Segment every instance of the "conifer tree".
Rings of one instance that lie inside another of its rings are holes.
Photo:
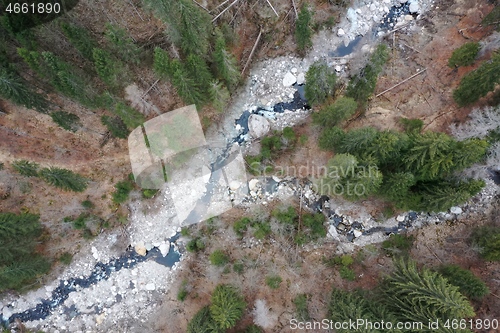
[[[46,112],[48,102],[40,95],[36,93],[29,88],[28,84],[16,71],[5,68],[0,68],[0,97],[7,99],[18,105],[22,105],[28,108],[33,108],[40,112]]]
[[[216,80],[215,80],[210,83],[210,96],[212,104],[219,112],[223,112],[226,106],[230,99],[230,94],[226,87],[223,84]]]
[[[353,115],[357,107],[357,103],[354,99],[346,97],[339,97],[334,103],[323,108],[317,113],[313,113],[313,119],[315,122],[323,127],[332,127],[337,125],[344,120]]]
[[[321,104],[325,102],[327,98],[333,96],[336,87],[337,77],[333,69],[329,67],[324,61],[317,61],[311,65],[306,74],[305,96],[309,104],[313,106]]]
[[[235,326],[238,320],[242,317],[246,304],[238,291],[233,287],[229,285],[218,285],[213,292],[211,299],[212,303],[210,306],[210,314],[216,324],[220,330],[226,330]]]
[[[137,65],[140,63],[140,56],[141,50],[127,34],[125,30],[107,22],[105,34],[106,38],[110,44],[112,49],[115,56],[119,58],[123,61]]]
[[[171,78],[173,73],[172,74],[171,62],[170,58],[167,52],[164,50],[158,47],[157,46],[154,50],[154,63],[153,67],[156,74],[163,79]]]
[[[40,171],[40,176],[49,184],[62,189],[77,192],[83,192],[87,188],[88,180],[78,174],[72,172],[72,171],[55,167],[45,168]]]
[[[307,49],[311,47],[312,43],[311,38],[313,33],[312,26],[312,14],[307,4],[304,3],[301,8],[296,23],[295,36],[297,45],[297,49],[299,54],[303,55]]]
[[[475,316],[474,310],[464,295],[460,293],[458,287],[452,285],[442,276],[436,272],[431,271],[425,268],[419,271],[414,261],[406,261],[400,259],[395,261],[395,266],[396,270],[388,277],[383,285],[384,301],[398,316],[401,320],[426,323],[430,320],[440,319],[441,327],[436,332],[468,332],[467,330],[453,329],[448,329],[442,326],[446,320],[471,318]],[[432,331],[430,327],[428,332]]]
[[[218,28],[216,30],[216,37],[213,55],[213,58],[219,78],[223,80],[227,88],[231,91],[235,89],[240,79],[240,73],[238,69],[236,60],[234,56],[227,50],[225,40],[223,35]]]
[[[97,45],[86,29],[78,26],[74,24],[66,22],[61,22],[60,26],[62,31],[67,38],[70,42],[80,53],[83,57],[87,59],[92,61],[93,57],[93,50]]]
[[[38,164],[34,162],[30,162],[26,160],[20,160],[12,163],[13,168],[22,175],[28,177],[33,177],[38,176],[38,172],[39,164]]]
[[[123,66],[119,60],[114,58],[110,53],[102,49],[98,48],[93,48],[93,60],[95,68],[100,78],[110,87],[115,87],[120,85],[124,85],[124,77],[120,75],[123,71]]]

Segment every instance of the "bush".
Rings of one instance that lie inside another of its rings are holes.
[[[81,203],[82,207],[83,207],[87,209],[91,209],[95,207],[96,206],[92,203],[93,202],[89,200],[85,200]]]
[[[201,251],[205,249],[205,244],[201,238],[197,237],[198,238],[194,238],[187,243],[186,246],[186,250],[190,252],[196,252]]]
[[[356,276],[353,270],[345,266],[342,266],[339,271],[339,273],[341,277],[342,278],[349,281],[354,281]]]
[[[142,192],[142,194],[143,198],[147,199],[151,199],[152,198],[157,194],[159,190],[155,189],[144,189]]]
[[[293,128],[289,127],[285,127],[283,130],[282,135],[283,139],[288,143],[286,144],[293,144],[296,142],[297,138]]]
[[[469,42],[454,50],[448,62],[448,66],[451,67],[469,66],[473,64],[478,53],[480,49],[480,44],[477,42]]]
[[[317,61],[311,65],[306,74],[305,96],[309,104],[313,106],[321,104],[325,102],[327,98],[333,96],[336,88],[337,77],[333,69],[329,67],[324,61]]]
[[[128,136],[130,132],[124,122],[118,117],[101,116],[101,122],[106,126],[108,130],[114,138],[115,137],[124,139],[128,138]]]
[[[112,199],[114,203],[119,204],[123,203],[127,200],[129,195],[133,188],[133,184],[127,180],[125,180],[117,183],[115,186],[116,191],[112,193]]]
[[[249,218],[245,217],[236,221],[233,225],[233,229],[235,232],[239,237],[243,237],[244,234],[247,229],[248,226],[253,224],[253,223]]]
[[[253,236],[258,239],[261,240],[268,236],[270,233],[271,235],[271,227],[269,223],[265,222],[257,222],[253,224],[253,226],[255,229]]]
[[[276,275],[269,275],[271,276],[267,276],[265,280],[266,284],[272,289],[278,289],[282,281],[282,279],[280,276]]]
[[[88,180],[80,175],[66,169],[52,167],[50,168],[45,168],[40,171],[40,176],[49,184],[62,189],[77,192],[82,192],[86,189],[88,184]]]
[[[80,119],[77,115],[63,111],[56,111],[51,113],[50,114],[50,115],[54,122],[64,129],[72,132],[76,132],[81,126]]]
[[[401,234],[392,234],[389,238],[382,243],[382,247],[386,252],[387,254],[392,255],[399,255],[408,256],[411,249],[413,245],[414,239],[413,235],[408,236]]]
[[[73,255],[71,253],[65,252],[59,257],[59,261],[65,265],[69,265],[72,261]]]
[[[400,121],[404,128],[405,132],[410,133],[419,133],[422,131],[424,124],[423,120],[417,119],[401,118]]]
[[[226,265],[229,261],[229,257],[223,252],[225,251],[218,249],[220,250],[216,250],[210,254],[209,258],[210,262],[212,265],[220,267]]]
[[[472,242],[476,245],[480,247],[480,253],[483,258],[490,261],[500,261],[500,228],[496,227],[488,226],[483,226],[474,230],[471,237]]]
[[[313,113],[313,118],[314,122],[324,127],[329,128],[337,125],[354,114],[357,107],[357,103],[354,99],[347,97],[340,97],[332,104],[325,107],[321,109],[319,113]]]
[[[479,278],[474,275],[471,271],[464,269],[457,265],[443,265],[438,271],[452,284],[459,287],[461,293],[468,297],[472,299],[479,300],[481,299],[489,293],[489,290],[485,283]]]
[[[311,318],[310,317],[307,304],[307,298],[308,298],[306,294],[298,294],[293,300],[293,302],[296,308],[296,317],[299,321],[303,321],[303,322],[307,321]]]
[[[241,275],[242,273],[243,275],[244,269],[244,264],[241,262],[235,262],[233,265],[233,271]]]
[[[184,280],[182,283],[180,288],[177,294],[177,299],[180,301],[184,301],[186,298],[188,294],[188,290],[186,289],[187,281],[188,280]]]
[[[34,177],[38,176],[38,172],[39,164],[35,163],[36,162],[31,162],[24,160],[20,160],[12,163],[13,168],[19,173],[24,176],[29,177]]]
[[[187,333],[207,333],[218,332],[213,330],[213,328],[216,325],[210,313],[209,306],[205,306],[196,313],[187,326]]]

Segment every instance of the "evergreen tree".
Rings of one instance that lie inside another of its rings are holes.
[[[486,62],[482,63],[480,67],[464,76],[459,85],[453,92],[453,97],[456,103],[460,106],[465,106],[474,103],[489,92],[493,90],[498,83],[500,83],[500,52],[493,55],[491,60]]]
[[[317,61],[311,65],[306,74],[305,96],[309,104],[313,106],[321,104],[325,102],[327,98],[333,96],[336,87],[337,77],[333,69],[329,67],[324,61]]]
[[[240,79],[240,73],[238,69],[236,60],[234,56],[226,49],[226,45],[224,37],[220,30],[216,28],[216,37],[213,55],[213,59],[216,69],[218,75],[220,79],[224,81],[227,88],[231,91],[235,89]]]
[[[346,133],[345,134],[343,139],[339,145],[337,151],[341,153],[347,153],[352,154],[358,157],[369,155],[372,146],[374,142],[378,135],[377,130],[371,127],[364,127],[351,130]]]
[[[172,74],[171,62],[170,58],[167,52],[162,49],[158,47],[157,46],[154,50],[154,62],[153,67],[156,74],[163,79],[167,79],[172,77],[173,73]]]
[[[49,184],[64,190],[68,190],[76,192],[83,192],[87,187],[88,180],[81,176],[69,170],[53,167],[49,168],[45,168],[40,171],[40,176]]]
[[[212,303],[210,306],[210,314],[218,328],[222,330],[226,330],[235,326],[238,320],[242,317],[246,304],[238,291],[233,287],[229,285],[222,285],[217,286],[214,291],[211,298]]]
[[[436,179],[451,171],[454,165],[453,160],[453,140],[447,135],[443,133],[428,132],[414,137],[412,146],[404,158],[407,170],[413,172],[419,179],[426,180]]]
[[[313,33],[312,28],[312,14],[307,4],[303,2],[303,4],[298,15],[298,18],[296,22],[295,36],[297,45],[297,49],[300,55],[305,54],[305,51],[312,46],[311,38]]]
[[[384,44],[379,44],[366,65],[361,71],[361,72],[352,78],[347,88],[346,96],[353,98],[361,104],[365,104],[373,93],[375,89],[378,77],[389,57],[389,54],[387,48]]]
[[[480,300],[490,292],[486,284],[479,278],[474,275],[471,271],[464,269],[457,265],[452,264],[440,267],[439,272],[442,275],[449,281],[449,283],[459,287],[461,293],[468,297],[472,299]]]
[[[50,114],[54,122],[64,129],[72,132],[76,132],[81,126],[80,118],[77,115],[63,111],[55,111]]]
[[[186,70],[189,76],[196,81],[200,91],[206,96],[209,92],[211,83],[213,79],[212,75],[209,70],[204,60],[199,56],[195,54],[189,54],[186,59]]]
[[[122,61],[137,65],[139,65],[140,61],[140,56],[141,50],[127,34],[125,30],[107,22],[105,34],[106,38],[110,44],[113,51],[114,55],[122,60]]]
[[[123,66],[119,60],[113,58],[111,54],[104,50],[99,48],[93,48],[93,60],[96,71],[101,79],[105,82],[104,83],[110,87],[116,87],[125,84],[123,75],[121,75],[123,71]]]
[[[39,164],[35,163],[36,162],[31,162],[24,160],[20,160],[12,163],[13,168],[22,175],[28,177],[34,177],[38,176],[38,172]]]
[[[223,112],[226,106],[230,99],[230,94],[228,90],[223,84],[216,80],[215,80],[210,83],[210,96],[212,104],[215,107],[217,111],[222,112]]]
[[[480,49],[480,44],[477,42],[469,42],[454,50],[451,57],[449,58],[448,65],[449,67],[468,66],[473,64],[478,53]]]
[[[484,140],[472,138],[467,140],[461,141],[456,142],[453,152],[454,169],[460,171],[478,162],[485,157],[487,150],[489,146],[488,142]]]
[[[389,174],[385,179],[382,187],[380,193],[385,196],[391,200],[400,204],[407,198],[410,188],[416,184],[415,178],[413,174],[408,172],[403,172],[399,173]]]
[[[93,51],[97,46],[97,45],[86,29],[78,26],[74,24],[66,22],[61,22],[60,26],[62,31],[67,38],[70,42],[80,53],[83,57],[87,59],[92,61],[93,57]]]
[[[38,215],[30,214],[23,214],[19,215],[11,213],[0,213],[0,245],[3,251],[2,256],[0,256],[0,291],[7,289],[18,289],[30,282],[38,276],[45,273],[49,270],[50,266],[46,259],[35,253],[35,246],[42,231]]]
[[[146,5],[157,15],[159,19],[168,24],[167,34],[170,40],[183,51],[184,55],[192,54],[196,54],[202,57],[208,55],[210,37],[212,33],[212,27],[211,18],[209,14],[202,10],[191,1],[187,0],[178,0],[174,1],[168,0],[143,0]]]
[[[0,97],[7,99],[18,105],[22,105],[28,108],[33,108],[40,112],[46,112],[48,102],[40,95],[34,92],[29,88],[28,84],[16,71],[5,68],[0,68]]]
[[[332,127],[338,125],[339,123],[353,115],[357,107],[357,103],[352,98],[344,97],[339,97],[334,103],[323,108],[317,113],[313,113],[313,118],[314,122],[315,122],[323,127]]]
[[[101,121],[107,128],[110,132],[113,137],[124,139],[127,139],[130,132],[126,125],[125,124],[120,117],[110,117],[105,115],[101,117]]]
[[[406,262],[402,259],[394,261],[396,270],[386,279],[382,287],[384,295],[384,303],[403,321],[422,322],[426,323],[430,320],[440,320],[440,326],[438,330],[434,331],[429,327],[427,332],[470,332],[467,330],[453,329],[449,329],[442,326],[446,320],[471,318],[475,316],[474,310],[465,297],[459,292],[458,287],[451,285],[444,277],[437,273],[424,268],[420,272],[417,268],[415,262],[411,261]]]
[[[331,128],[325,128],[321,133],[318,143],[319,147],[324,150],[335,150],[340,145],[343,140],[345,136],[345,132],[340,128],[335,126]]]
[[[119,117],[128,128],[134,129],[142,125],[145,121],[144,116],[138,111],[122,102],[120,102],[115,105],[114,110],[115,114]]]
[[[176,59],[171,61],[172,76],[171,80],[179,95],[183,100],[187,104],[193,104],[202,105],[205,98],[200,90],[196,80],[189,76],[189,74],[179,60]]]
[[[193,318],[189,322],[187,328],[187,333],[213,333],[222,332],[222,330],[219,331],[214,321],[211,316],[209,306],[205,306],[197,312]]]
[[[484,259],[491,261],[500,261],[500,228],[492,226],[483,226],[474,230],[472,234],[471,239],[474,244],[480,248],[479,252]]]

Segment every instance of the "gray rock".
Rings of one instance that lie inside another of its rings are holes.
[[[303,73],[299,73],[297,77],[297,79],[296,83],[299,85],[304,84],[305,82],[305,74]]]
[[[398,215],[396,219],[398,222],[403,222],[405,220],[405,216],[401,215]]]
[[[456,215],[462,214],[463,210],[459,207],[455,206],[450,208],[450,212],[453,214],[458,214]]]
[[[287,72],[284,77],[283,80],[283,86],[288,87],[292,86],[295,82],[296,84],[297,79],[291,72]]]
[[[159,247],[159,250],[161,253],[163,257],[167,256],[169,252],[170,248],[170,243],[168,242],[164,242],[166,243],[162,243]]]
[[[145,287],[145,289],[151,291],[155,290],[155,284],[153,283],[148,283]]]
[[[259,138],[265,135],[269,132],[270,128],[270,125],[268,120],[262,116],[254,114],[253,114],[249,116],[248,124],[250,135],[254,138]]]
[[[410,13],[419,13],[420,11],[420,7],[417,1],[412,1],[410,4],[409,9]]]
[[[343,37],[345,35],[345,31],[341,28],[339,28],[337,32],[337,36],[339,37]]]

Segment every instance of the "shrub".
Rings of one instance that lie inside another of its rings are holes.
[[[13,168],[19,173],[24,176],[29,177],[33,177],[38,176],[38,172],[39,164],[35,163],[36,162],[31,162],[24,160],[20,160],[12,163]]]
[[[92,203],[93,202],[89,200],[85,200],[81,203],[82,207],[83,207],[87,209],[91,209],[95,207],[96,206]]]
[[[106,126],[108,130],[114,138],[115,137],[125,139],[127,138],[130,132],[124,122],[118,117],[101,116],[101,122]]]
[[[65,252],[59,257],[59,261],[65,265],[69,265],[72,261],[73,255],[71,253]]]
[[[80,119],[77,115],[63,111],[56,111],[51,113],[50,114],[50,115],[54,122],[64,129],[72,132],[76,132],[81,126]]]
[[[306,74],[305,96],[309,104],[312,106],[318,105],[324,103],[328,97],[333,96],[336,87],[337,77],[333,69],[328,66],[325,61],[317,61],[311,65]]]
[[[342,266],[339,271],[339,273],[341,277],[342,278],[349,281],[354,281],[356,276],[353,270],[345,266]]]
[[[253,224],[251,220],[249,218],[245,217],[236,221],[233,225],[233,229],[235,232],[239,237],[243,237],[243,235],[247,229],[248,226]]]
[[[264,331],[258,326],[253,324],[248,326],[247,326],[243,332],[244,333],[264,333]]]
[[[142,192],[142,194],[143,198],[147,199],[151,199],[152,198],[157,194],[159,190],[155,189],[144,189]]]
[[[269,223],[265,222],[257,222],[253,224],[253,226],[255,229],[253,236],[258,239],[261,240],[268,236],[271,232],[271,227]]]
[[[223,250],[218,249],[211,253],[209,257],[210,262],[212,265],[220,267],[226,265],[229,261],[229,257],[225,254]]]
[[[201,251],[205,248],[205,244],[203,240],[201,238],[197,237],[198,238],[194,238],[187,243],[186,246],[186,250],[190,252],[196,252]]]
[[[500,228],[496,227],[488,226],[483,226],[474,230],[471,237],[472,242],[476,245],[480,247],[480,253],[483,258],[490,261],[500,261]]]
[[[127,200],[129,195],[133,188],[133,184],[126,180],[118,182],[115,186],[115,192],[113,192],[112,197],[113,202],[117,204],[121,204]]]
[[[193,318],[190,321],[187,326],[187,333],[208,333],[217,332],[213,330],[215,323],[210,313],[209,306],[205,306],[197,312]]]
[[[280,276],[276,275],[269,275],[271,276],[267,276],[265,280],[266,284],[272,289],[278,289],[282,281],[282,279]]]
[[[298,294],[293,300],[293,302],[296,308],[296,318],[300,321],[307,321],[311,318],[310,317],[307,304],[307,298],[308,298],[306,294]]]
[[[241,275],[242,273],[243,275],[244,269],[244,264],[242,262],[238,261],[233,264],[233,271]]]
[[[479,278],[474,275],[471,271],[461,268],[460,266],[451,264],[440,267],[439,271],[444,277],[448,279],[449,283],[459,287],[461,293],[468,297],[472,299],[480,300],[489,293],[489,290],[485,283]]]
[[[177,299],[180,301],[184,301],[186,298],[188,294],[188,291],[186,287],[187,283],[187,280],[184,280],[182,283],[180,288],[177,294]]]
[[[389,238],[382,243],[382,247],[386,252],[387,254],[392,255],[399,255],[408,256],[409,252],[413,246],[414,238],[412,235],[408,236],[401,234],[392,234]]]
[[[480,44],[477,42],[469,42],[454,50],[448,62],[448,66],[454,68],[452,67],[468,66],[473,64],[478,53],[480,49]]]
[[[286,127],[283,129],[282,136],[288,144],[294,144],[297,139],[297,138],[293,129],[294,128],[288,127]]]

